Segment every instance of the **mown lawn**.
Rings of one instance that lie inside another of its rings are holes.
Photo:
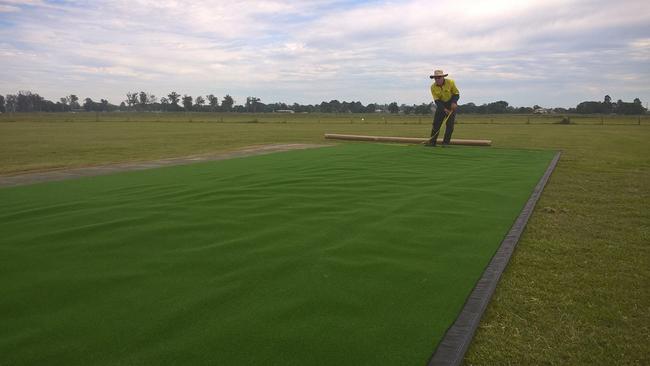
[[[646,287],[650,277],[650,139],[650,127],[646,119],[634,117],[600,121],[600,117],[582,120],[572,118],[576,125],[555,125],[550,118],[539,123],[512,116],[460,116],[454,137],[492,139],[495,147],[556,149],[563,151],[562,158],[543,194],[485,316],[465,361],[471,365],[519,364],[649,364],[650,356],[646,346],[650,343],[650,293]],[[427,119],[416,117],[356,120],[318,116],[273,116],[273,120],[265,121],[265,116],[238,116],[241,120],[229,121],[228,115],[189,121],[183,116],[172,118],[130,115],[128,121],[107,122],[102,115],[96,123],[90,115],[86,121],[73,120],[67,115],[21,115],[17,122],[11,122],[8,115],[0,119],[0,174],[14,174],[18,172],[196,154],[228,150],[254,144],[297,142],[322,142],[323,132],[354,133],[408,136],[426,136],[431,128]]]

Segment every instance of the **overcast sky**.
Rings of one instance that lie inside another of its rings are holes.
[[[584,100],[602,100],[605,94],[627,101],[639,96],[645,106],[650,99],[650,1],[558,1],[554,0],[428,1],[176,1],[160,0],[90,1],[0,0],[0,93],[6,94],[28,89],[54,101],[69,94],[121,103],[128,91],[146,91],[161,97],[172,91],[193,96],[215,94],[220,98],[228,92],[241,105],[247,96],[258,96],[263,102],[314,103],[336,99],[342,101],[418,103],[431,101],[428,76],[436,67],[446,70],[459,86],[462,103],[483,103],[506,99],[513,106],[555,106],[572,107]]]

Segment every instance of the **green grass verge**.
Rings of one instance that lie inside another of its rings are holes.
[[[19,187],[0,190],[4,208],[0,218],[0,232],[4,233],[0,253],[3,326],[0,331],[0,353],[7,364],[156,364],[401,365],[424,364],[453,320],[553,156],[553,152],[454,147],[449,149],[377,144],[347,144],[331,147]]]
[[[459,116],[454,138],[491,138],[495,147],[535,148],[563,150],[562,158],[543,194],[484,318],[465,362],[472,365],[519,364],[562,364],[583,365],[606,364],[643,365],[650,363],[647,345],[650,341],[650,292],[646,290],[650,277],[650,188],[650,129],[647,116],[633,117],[589,116],[579,119],[571,117],[575,125],[555,125],[553,116],[541,116],[538,124],[535,116]],[[102,116],[97,124],[91,115],[72,117],[68,114],[0,115],[0,174],[30,170],[186,155],[227,150],[253,144],[283,142],[322,142],[323,132],[371,134],[421,137],[429,134],[430,126],[426,118],[400,116],[395,118],[346,122],[341,117],[301,116],[295,120],[277,120],[273,123],[229,123],[228,115],[203,117],[204,123],[188,123],[184,116],[131,115],[107,123]],[[241,117],[264,122],[267,115]]]

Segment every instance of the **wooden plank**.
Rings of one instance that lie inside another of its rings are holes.
[[[356,135],[336,134],[326,133],[324,138],[329,139],[359,141],[382,142],[390,142],[405,143],[422,144],[429,140],[428,138],[416,138],[404,137],[382,136]],[[490,146],[492,142],[491,140],[474,139],[451,139],[449,144],[454,145],[479,146]],[[442,144],[442,139],[438,138],[438,143]]]

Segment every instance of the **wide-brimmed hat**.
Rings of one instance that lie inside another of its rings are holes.
[[[435,77],[444,77],[449,76],[442,71],[444,70],[435,70],[432,76],[431,74],[430,77],[432,80]]]

